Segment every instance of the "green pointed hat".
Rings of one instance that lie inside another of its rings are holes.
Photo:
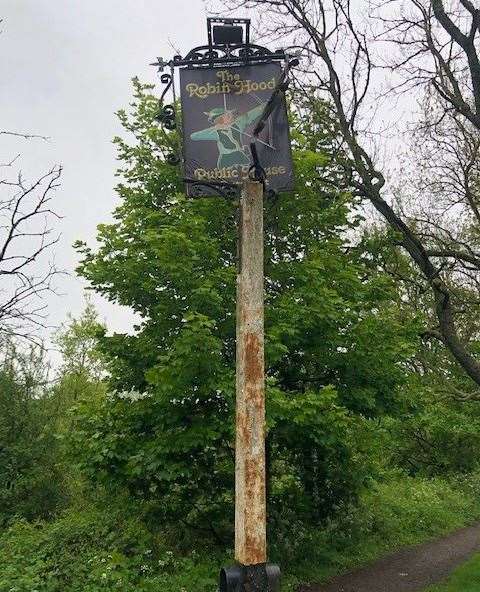
[[[226,109],[222,107],[215,107],[208,112],[204,112],[204,114],[208,116],[209,121],[212,121],[219,116],[233,110]]]

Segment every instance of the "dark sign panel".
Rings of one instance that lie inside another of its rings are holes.
[[[210,68],[188,68],[180,70],[183,129],[183,147],[185,174],[188,178],[209,183],[223,181],[238,183],[248,176],[248,171],[252,163],[250,144],[253,140],[253,130],[275,88],[281,69],[277,62],[253,65]],[[293,190],[293,175],[288,122],[284,98],[270,116],[256,143],[260,162],[266,173],[268,188],[278,191]],[[199,192],[198,187],[193,191],[189,188],[190,194],[211,193],[207,188]]]

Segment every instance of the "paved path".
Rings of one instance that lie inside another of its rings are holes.
[[[443,579],[447,576],[460,564],[464,562],[476,551],[480,550],[480,523],[470,527],[459,530],[442,539],[414,547],[403,549],[383,558],[368,566],[338,577],[326,584],[301,588],[301,592],[422,592],[426,587]]]

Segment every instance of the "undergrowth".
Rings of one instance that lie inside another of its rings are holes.
[[[140,518],[125,507],[111,507],[99,509],[92,504],[67,511],[52,522],[41,521],[33,523],[18,521],[0,534],[0,592],[95,592],[120,590],[124,592],[215,592],[219,567],[232,562],[232,553],[193,536],[188,539],[173,536],[171,529],[147,528]],[[306,527],[300,524],[290,524],[288,529],[272,533],[270,549],[271,560],[281,564],[284,575],[282,591],[292,592],[298,584],[321,581],[337,573],[372,560],[393,549],[434,538],[480,518],[480,475],[473,475],[453,483],[438,479],[414,479],[403,476],[377,485],[364,494],[356,507],[339,508],[336,517],[322,528]]]

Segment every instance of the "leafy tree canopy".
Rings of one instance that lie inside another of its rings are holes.
[[[105,483],[125,486],[145,500],[161,501],[155,510],[205,528],[230,520],[233,488],[233,440],[235,349],[236,203],[219,197],[186,200],[178,170],[163,160],[176,137],[160,129],[155,120],[158,106],[151,87],[134,80],[134,99],[130,113],[119,111],[120,121],[133,140],[115,139],[120,163],[118,191],[121,203],[114,213],[115,222],[98,226],[98,248],[95,252],[82,242],[76,244],[83,258],[78,271],[97,290],[112,301],[131,307],[142,319],[134,335],[117,334],[102,339],[102,348],[107,357],[113,393],[96,405],[91,402],[78,406],[72,440],[73,451],[88,475]],[[369,418],[401,412],[405,404],[400,394],[407,375],[407,364],[415,349],[417,328],[415,317],[398,314],[396,287],[390,277],[371,268],[368,252],[351,244],[361,219],[352,196],[334,189],[341,157],[332,149],[336,128],[322,102],[313,107],[292,106],[292,136],[297,185],[295,192],[270,198],[265,205],[265,244],[266,335],[269,489],[274,513],[276,500],[308,516],[326,517],[340,501],[354,496],[369,473],[355,429]]]

